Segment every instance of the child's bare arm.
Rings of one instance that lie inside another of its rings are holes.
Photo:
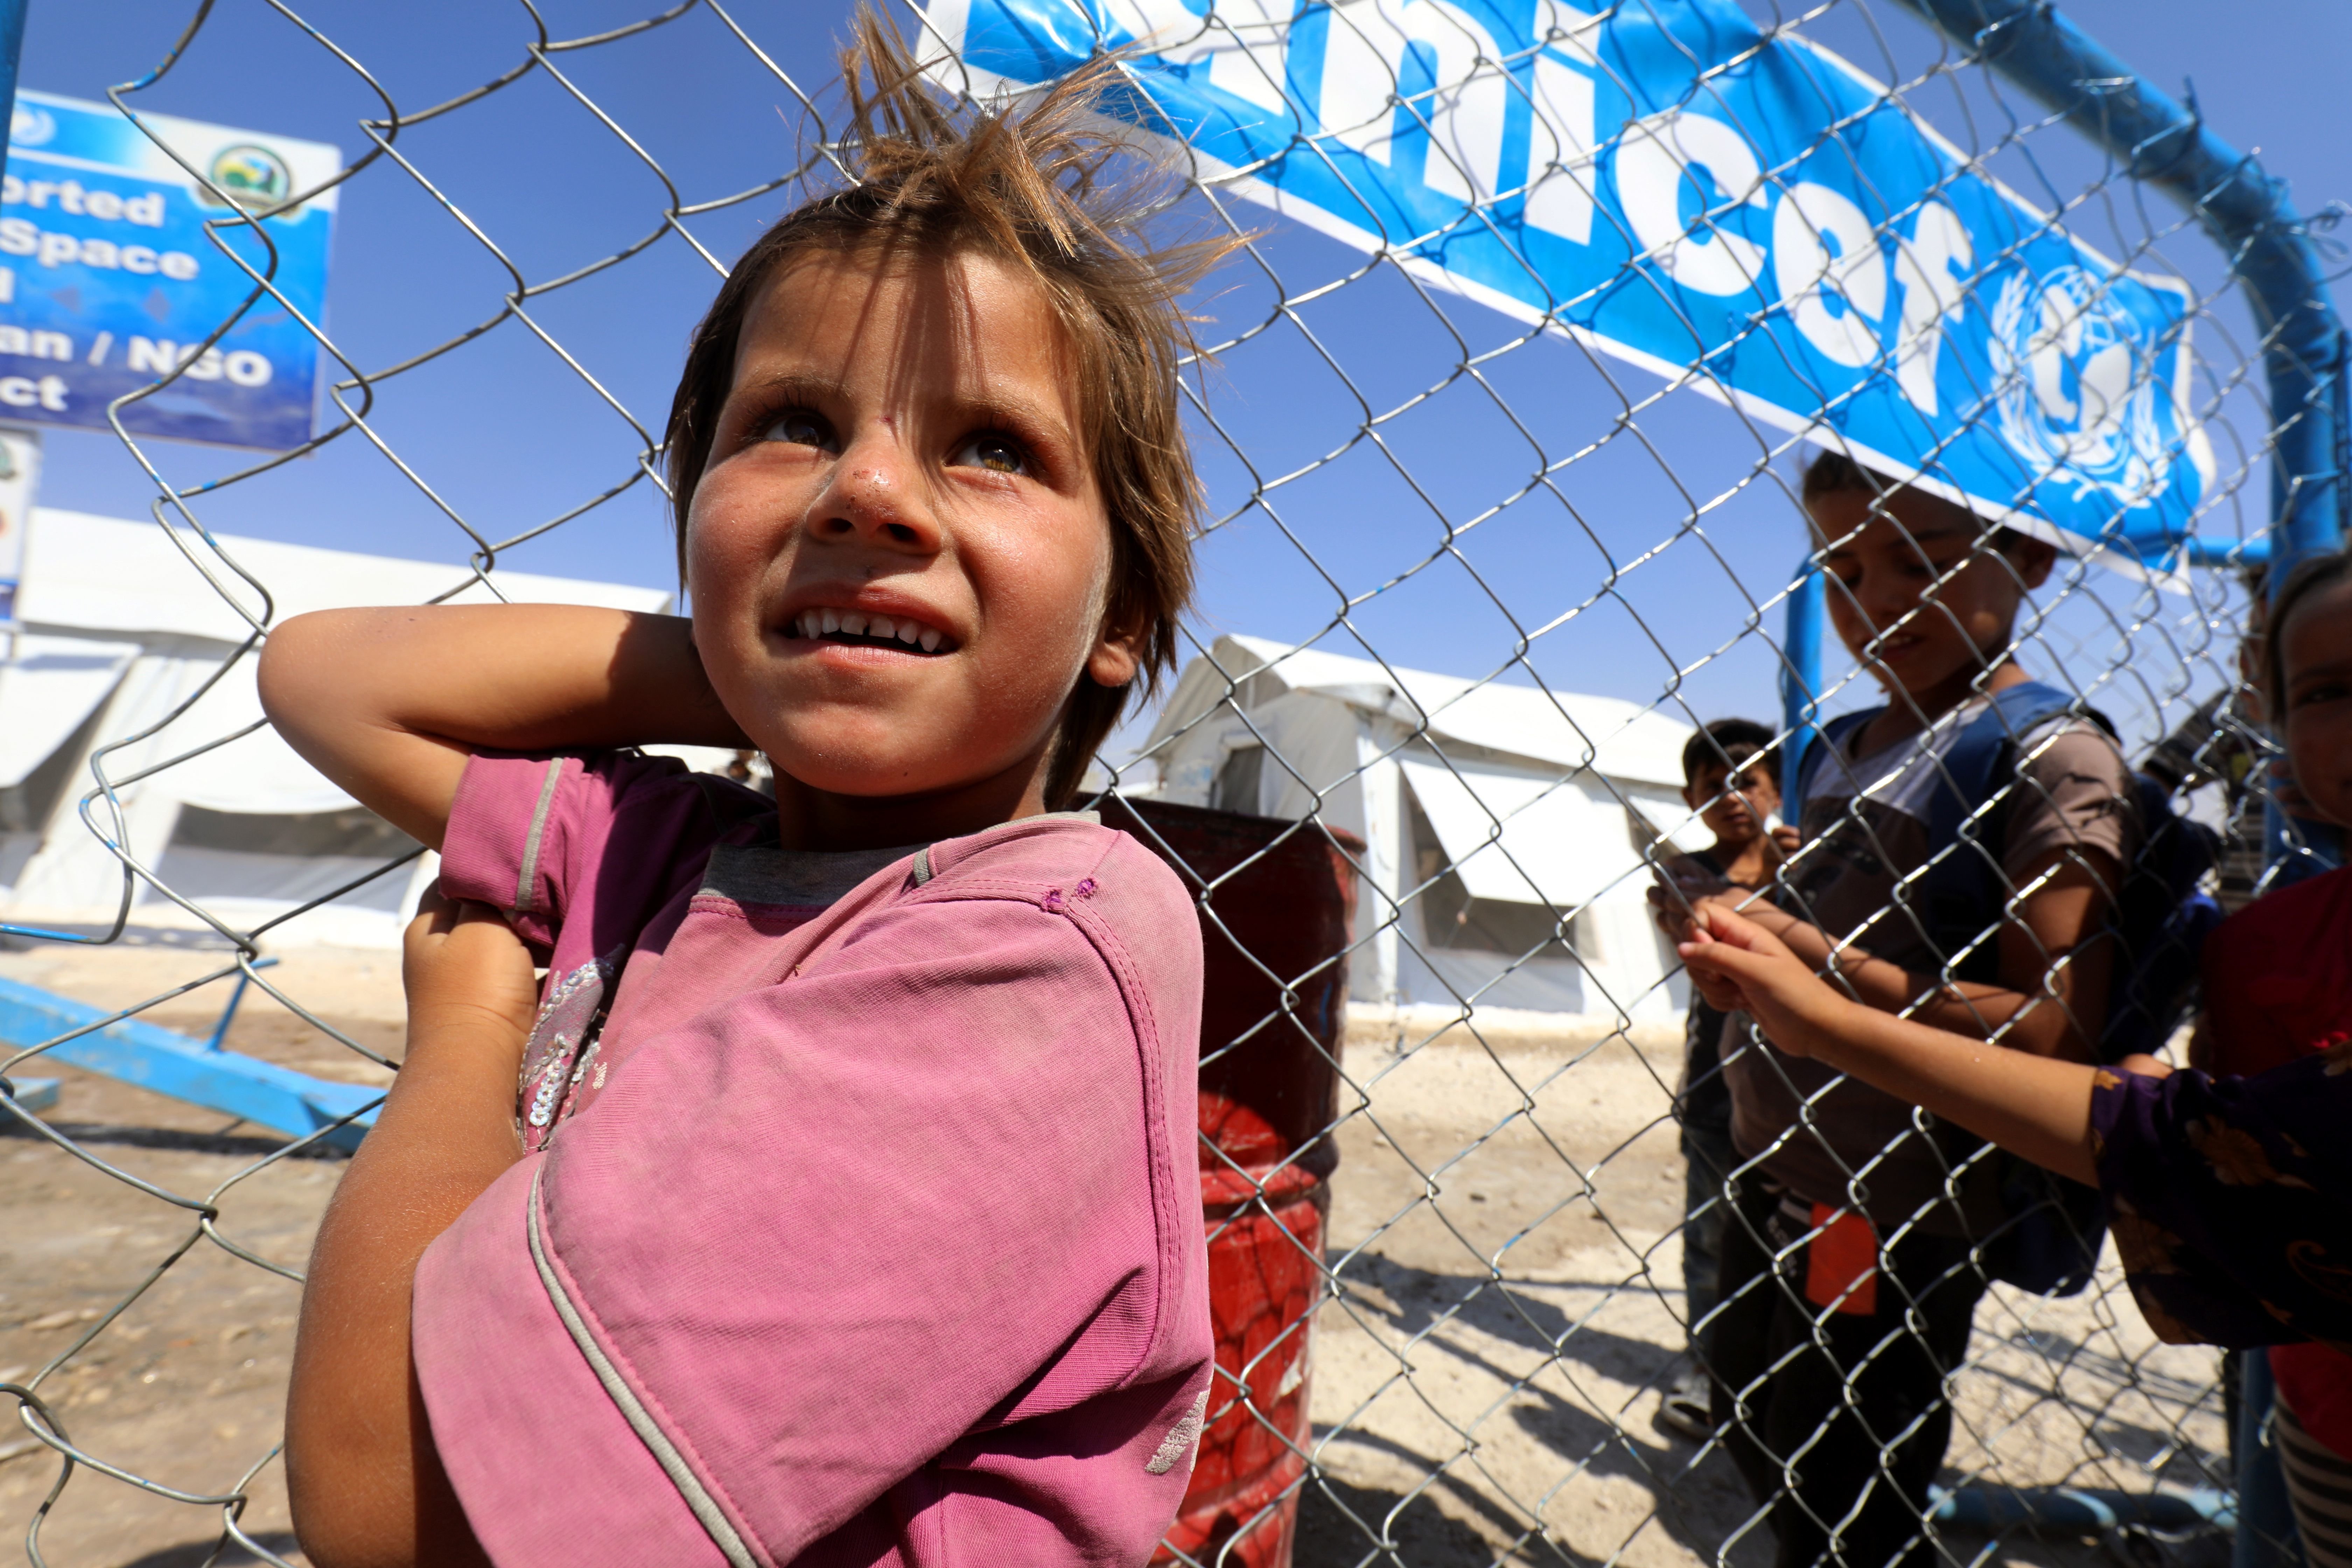
[[[2081,1064],[2033,1058],[1899,1017],[1842,995],[1816,974],[1807,962],[1759,924],[1712,903],[1701,911],[1701,927],[1680,951],[1686,965],[1737,988],[1740,1005],[1759,1020],[1774,1043],[1791,1054],[1812,1058],[1910,1103],[1916,1104],[2061,1175],[2095,1186],[2098,1181],[2091,1142],[2090,1108],[2096,1069]]]
[[[747,742],[712,692],[683,618],[563,605],[336,609],[293,617],[270,633],[257,672],[264,710],[291,745],[336,784],[403,830],[438,848],[467,758],[476,749],[526,750],[665,742],[738,746]]]
[[[1727,896],[1706,901],[1737,910],[1819,972],[1835,963],[1842,979],[1861,1004],[1887,1014],[1910,1009],[1912,1018],[1935,1029],[1982,1038],[2030,1055],[2085,1062],[2095,1060],[2113,958],[2111,944],[2102,940],[2120,876],[2112,858],[2098,849],[2055,849],[2026,868],[2017,883],[2023,894],[1996,938],[2000,984],[1942,981],[1936,975],[1910,972],[1854,944],[1837,944],[1820,928],[1755,900]],[[1687,921],[1675,937],[1690,940]]]
[[[288,1479],[298,1538],[318,1568],[397,1568],[486,1563],[443,1469],[416,1384],[411,1352],[411,1299],[417,1262],[432,1241],[521,1155],[513,1120],[516,1077],[537,999],[530,955],[497,913],[479,904],[454,904],[431,895],[408,933],[403,971],[409,999],[408,1051],[390,1097],[340,1184],[317,1237],[303,1298],[286,1421]]]

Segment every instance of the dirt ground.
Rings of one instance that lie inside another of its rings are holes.
[[[1375,1028],[1352,1044],[1328,1249],[1340,1283],[1319,1313],[1313,1350],[1312,1408],[1323,1479],[1302,1500],[1299,1568],[1380,1563],[1427,1568],[1532,1563],[1687,1568],[1716,1560],[1761,1568],[1769,1544],[1728,1461],[1656,1426],[1656,1400],[1679,1355],[1681,1163],[1666,1111],[1674,1031],[1644,1030],[1642,1047],[1520,1029],[1492,1032],[1493,1051],[1454,1037],[1402,1054]],[[46,1117],[72,1150],[14,1126],[0,1129],[0,1382],[34,1384],[62,1431],[88,1455],[182,1493],[177,1500],[81,1468],[43,1516],[60,1461],[11,1426],[0,1433],[0,1561],[14,1560],[37,1516],[42,1556],[59,1568],[196,1568],[222,1538],[225,1497],[244,1493],[237,1529],[296,1563],[276,1452],[299,1287],[277,1269],[298,1270],[342,1164],[332,1153],[274,1159],[282,1139],[98,1077],[29,1064],[15,1070],[62,1079],[61,1103]],[[1974,1363],[1955,1383],[1962,1420],[1946,1480],[2191,1487],[2221,1443],[2210,1352],[2156,1346],[2111,1276],[2105,1291],[2059,1304],[2002,1295],[1981,1312]],[[151,947],[0,952],[0,974],[103,1005],[126,1006],[219,966],[218,953]],[[293,949],[269,977],[361,1044],[396,1056],[401,1006],[394,955]],[[320,1076],[382,1083],[386,1076],[259,993],[248,993],[229,1044]],[[2099,1548],[2084,1542],[1950,1535],[1959,1561],[2087,1568]],[[209,1034],[227,991],[217,983],[144,1015],[189,1034]],[[2217,1564],[2227,1550],[2208,1540],[2168,1549],[2183,1568]],[[257,1560],[233,1543],[221,1563]]]
[[[60,1103],[44,1118],[79,1153],[11,1125],[0,1129],[0,1382],[35,1384],[66,1435],[88,1455],[201,1500],[245,1491],[238,1528],[296,1563],[276,1448],[299,1287],[275,1268],[299,1272],[343,1161],[329,1152],[281,1159],[282,1137],[69,1067],[25,1063],[14,1073],[60,1079]],[[106,1568],[174,1568],[203,1563],[225,1528],[219,1501],[170,1500],[89,1469],[78,1469],[40,1524],[39,1545],[48,1563]],[[110,1008],[128,1006],[222,967],[221,953],[165,945],[98,950],[47,947],[0,953],[0,975]],[[294,948],[264,975],[365,1046],[396,1056],[402,1018],[395,955]],[[318,1076],[383,1084],[390,1077],[254,988],[248,988],[227,1045]],[[0,1552],[14,1559],[61,1464],[11,1424],[0,1442]],[[202,1037],[216,1025],[231,984],[220,980],[141,1015],[149,1021]],[[257,1561],[233,1544],[220,1563]],[[208,1203],[217,1210],[208,1233],[200,1208]]]
[[[1622,1041],[1594,1047],[1498,1038],[1493,1051],[1447,1039],[1401,1057],[1351,1049],[1348,1066],[1363,1110],[1343,1131],[1329,1239],[1340,1288],[1318,1321],[1312,1404],[1331,1495],[1307,1496],[1300,1568],[1393,1560],[1410,1563],[1568,1563],[1676,1568],[1723,1558],[1744,1568],[1771,1561],[1769,1539],[1728,1458],[1666,1432],[1654,1417],[1681,1352],[1683,1164],[1667,1119],[1678,1039],[1648,1033],[1639,1052]],[[1979,1311],[1970,1365],[1954,1381],[1958,1426],[1943,1484],[2192,1489],[2211,1485],[2225,1439],[2211,1388],[2215,1352],[2157,1344],[2131,1306],[2111,1257],[2101,1279],[2079,1299],[2054,1302],[1999,1288]],[[1946,1542],[1962,1562],[2074,1565],[2101,1555],[2093,1542],[2019,1536],[1993,1542],[1953,1531]],[[2163,1545],[2176,1562],[2220,1562],[2227,1546],[2213,1538]],[[1377,1554],[1383,1521],[1397,1557]]]

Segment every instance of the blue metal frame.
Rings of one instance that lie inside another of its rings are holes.
[[[2121,163],[2134,180],[2167,191],[2190,211],[2224,251],[2248,294],[2262,330],[2273,431],[2272,529],[2266,539],[2240,545],[2192,540],[2183,547],[2179,563],[2200,566],[2279,565],[2268,579],[2273,591],[2300,560],[2341,547],[2352,502],[2352,409],[2347,409],[2347,342],[2306,229],[2282,184],[2209,132],[2197,112],[2147,86],[2120,59],[2074,26],[2045,0],[1898,0],[1973,55],[2056,112]],[[1784,765],[1791,778],[1811,734],[1808,718],[1821,688],[1818,573],[1811,570],[1789,601],[1783,722],[1792,735]]]
[[[252,972],[278,964],[280,961],[274,957],[263,957],[253,961],[239,971],[229,998],[213,1032],[205,1043],[206,1050],[219,1051],[225,1048],[226,1041],[252,978]]]
[[[108,1023],[111,1012],[14,982],[0,980],[0,1040],[25,1047],[73,1035],[32,1061],[58,1061],[238,1118],[293,1137],[306,1137],[333,1126],[325,1142],[355,1149],[385,1092],[379,1089],[318,1079],[298,1071],[207,1044],[134,1018]],[[16,1078],[11,1088],[36,1081]]]
[[[2167,191],[2190,211],[2224,252],[2249,297],[2262,331],[2273,426],[2272,523],[2265,538],[2237,543],[2190,539],[2163,567],[2268,568],[2267,587],[2273,595],[2301,560],[2343,547],[2352,504],[2352,400],[2347,397],[2347,342],[2304,223],[2281,184],[2206,130],[2193,102],[2185,107],[2146,85],[2120,59],[2068,23],[2047,0],[1899,0],[1961,47],[2066,120],[2143,184]],[[2083,1494],[2046,1489],[1993,1489],[1970,1488],[1944,1499],[1937,1518],[1983,1528],[2057,1521],[2109,1531],[2121,1521],[2120,1493],[2088,1506]],[[1789,604],[1784,689],[1790,778],[1801,759],[1821,685],[1821,574],[1811,561]],[[2239,1478],[2247,1516],[2237,1543],[2240,1563],[2262,1561],[2261,1541],[2292,1535],[2293,1522],[2260,1488],[2260,1470],[2249,1467]]]
[[[28,0],[0,0],[0,124],[13,123],[13,111]],[[0,136],[0,168],[5,168],[5,136]]]
[[[2116,157],[2135,181],[2168,192],[2193,215],[2225,253],[2247,290],[2263,334],[2273,434],[2273,534],[2281,567],[2340,546],[2347,519],[2347,342],[2305,224],[2290,203],[2284,185],[2206,130],[2200,113],[2146,85],[2116,57],[2074,26],[2044,0],[1899,0]]]

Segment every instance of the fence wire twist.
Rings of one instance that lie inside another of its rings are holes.
[[[1205,1040],[1203,1057],[1304,1046],[1336,1058],[1338,1163],[1311,1235],[1296,1234],[1295,1163],[1244,1167],[1211,1146],[1203,1164],[1242,1184],[1214,1226],[1266,1225],[1301,1265],[1314,1306],[1222,1364],[1211,1417],[1261,1433],[1277,1486],[1182,1560],[1250,1563],[1296,1506],[1302,1563],[1760,1563],[1772,1550],[1772,1507],[1740,1484],[1721,1434],[1694,1441],[1659,1424],[1685,1356],[1690,1204],[1719,1218],[1774,1156],[1811,1136],[1830,1089],[1782,1081],[1798,1109],[1767,1143],[1686,1189],[1681,1130],[1688,988],[1652,925],[1646,890],[1705,836],[1673,770],[1690,726],[1743,712],[1780,734],[1781,623],[1809,553],[1798,489],[1811,438],[1746,412],[1710,357],[1659,375],[1559,330],[1569,299],[1530,325],[1444,290],[1412,265],[1432,234],[1387,232],[1366,252],[1267,216],[1249,169],[1202,169],[1171,217],[1251,237],[1202,302],[1215,369],[1185,384],[1213,519],[1200,545],[1219,617],[1269,637],[1194,631],[1190,668],[1161,710],[1104,758],[1107,787],[1132,797],[1271,816],[1347,858],[1359,889],[1349,944],[1312,971],[1261,973],[1283,1000],[1234,1041]],[[46,832],[97,835],[122,866],[112,922],[40,939],[103,946],[163,924],[206,933],[217,958],[73,1033],[179,1013],[248,983],[359,1069],[394,1066],[391,1041],[261,965],[281,927],[411,879],[416,850],[253,920],[174,886],[162,842],[129,809],[188,761],[252,732],[192,733],[184,722],[216,684],[244,682],[278,613],[269,584],[222,536],[298,455],[329,453],[446,524],[452,594],[499,590],[502,562],[544,562],[590,519],[660,490],[656,378],[602,374],[566,342],[615,285],[706,292],[756,226],[835,164],[835,100],[786,72],[760,26],[705,0],[569,38],[527,5],[494,22],[512,65],[445,102],[410,108],[334,30],[272,0],[268,13],[316,46],[315,68],[369,98],[341,199],[401,205],[404,247],[470,247],[488,268],[462,297],[463,328],[370,353],[309,321],[334,377],[311,445],[208,479],[115,420],[196,595],[217,595],[250,629],[160,721],[75,742],[95,787],[61,793]],[[189,1133],[178,1142],[10,1108],[18,1161],[51,1186],[19,1188],[0,1379],[29,1436],[0,1447],[0,1478],[35,1563],[89,1558],[133,1488],[149,1546],[203,1536],[278,1563],[292,1555],[270,1435],[200,1429],[166,1351],[255,1319],[247,1384],[279,1374],[309,1227],[331,1185],[336,1127],[294,1142]],[[1950,1446],[1925,1472],[1944,1487],[2196,1491],[2231,1484],[2214,1353],[2156,1343],[2109,1253],[2079,1296],[1979,1287],[1982,1257],[1935,1249],[1924,1212],[1887,1235],[1941,1261],[1883,1277],[1916,1306],[1876,1343],[1856,1346],[1829,1306],[1723,1382],[1745,1400],[1827,1358],[1830,1390],[1885,1463],[1936,1435],[1917,1407],[1884,1427],[1860,1393],[1871,1371],[1909,1356],[1951,1401]],[[1786,12],[1750,3],[1756,20],[1840,48],[1964,157],[2129,268],[2186,285],[2191,410],[2216,451],[2198,531],[2234,545],[2265,539],[2276,437],[2260,369],[2269,332],[2195,223],[1902,9],[1848,0]],[[2247,710],[2248,581],[2233,569],[2133,574],[2065,554],[2018,616],[2010,647],[2030,673],[2106,717],[2130,760],[2169,762],[2181,810],[2237,831],[2242,896],[2275,750]],[[403,449],[454,361],[536,346],[535,379],[593,416],[600,469],[533,522],[484,515]],[[518,121],[602,174],[630,236],[601,255],[556,258],[475,192]],[[633,134],[632,74],[685,69],[731,107],[798,123],[764,142],[765,171],[699,141]],[[1365,101],[1439,160],[1464,93],[1518,61],[1444,48],[1407,52]],[[136,1201],[98,1285],[62,1294],[39,1262],[70,1199],[95,1182]],[[1820,1223],[1751,1201],[1717,1230],[1753,1266],[1716,1319],[1775,1298]],[[1841,1177],[1858,1196],[1924,1151],[1957,1192],[1982,1159],[1917,1121]],[[1912,1519],[1913,1531],[1954,1562],[2077,1556],[2077,1546]],[[1199,47],[1256,58],[1288,17],[1244,2],[1194,19]],[[221,23],[207,2],[152,74],[110,94],[131,118]],[[1346,963],[1346,1029],[1318,1031],[1297,999]],[[1822,713],[1875,701],[1870,676],[1832,657]],[[1774,1490],[1845,1440],[1825,1426],[1797,1442]],[[1248,862],[1198,879],[1205,921],[1241,930],[1220,893]],[[1819,916],[1844,940],[1892,941],[1876,911]],[[1392,0],[1349,0],[1331,26],[1395,26]],[[2001,545],[1982,537],[1922,573],[1948,582]],[[1459,223],[1491,227],[1519,189],[1472,199]],[[62,1036],[0,1060],[11,1079],[37,1072]],[[1925,868],[1882,841],[1902,901]],[[274,1191],[263,1235],[240,1228],[241,1199]],[[247,310],[290,308],[260,269]],[[1276,1406],[1304,1385],[1312,1424],[1295,1427]],[[1329,139],[1299,135],[1285,155],[1328,161]],[[1923,1299],[1966,1297],[1957,1325]]]

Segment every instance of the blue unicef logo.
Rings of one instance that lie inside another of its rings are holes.
[[[9,133],[9,143],[13,146],[29,148],[46,145],[56,137],[58,127],[55,117],[46,110],[20,101],[15,105]]]
[[[2037,479],[2072,485],[2077,499],[2097,490],[2127,506],[2144,503],[2167,481],[2173,457],[2158,416],[2158,354],[2147,328],[2118,303],[2113,285],[2075,266],[2065,266],[2038,278],[2018,271],[2004,282],[1993,310],[1990,355],[1997,378],[1994,416],[2001,438],[2030,465]]]

